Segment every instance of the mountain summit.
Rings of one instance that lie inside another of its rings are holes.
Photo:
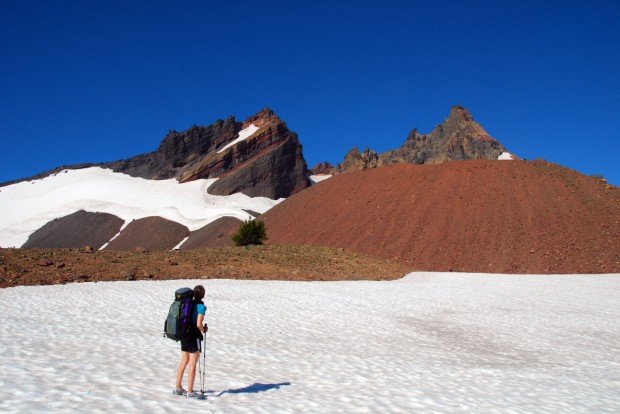
[[[268,107],[235,126],[237,137],[223,141],[199,160],[189,162],[179,170],[177,177],[181,183],[201,178],[220,178],[210,187],[209,192],[215,195],[227,195],[238,192],[251,196],[263,196],[275,199],[289,196],[309,186],[307,166],[302,154],[302,147],[296,134],[289,130],[284,122]]]
[[[285,123],[268,107],[238,123],[232,116],[207,126],[194,126],[183,132],[172,131],[165,136],[158,149],[154,152],[115,162],[102,166],[133,176],[154,179],[164,179],[175,178],[182,183],[204,178],[220,178],[217,182],[208,189],[210,193],[216,195],[228,195],[238,192],[254,197],[261,196],[275,199],[289,196],[309,186],[307,166],[302,154],[302,148],[296,134],[288,129]]]
[[[18,182],[44,178],[64,170],[74,170],[92,167],[100,167],[131,176],[152,180],[164,180],[174,178],[183,183],[205,178],[219,178],[217,182],[210,186],[209,193],[216,195],[228,195],[239,192],[252,197],[260,196],[275,199],[287,197],[309,186],[309,172],[302,154],[302,147],[296,134],[288,129],[285,123],[270,108],[265,108],[240,123],[232,116],[219,120],[207,126],[193,126],[182,132],[170,131],[163,139],[155,151],[112,162],[98,163],[85,163],[60,167],[31,177],[1,184],[3,186],[14,184]]]
[[[507,153],[505,147],[487,133],[473,118],[470,112],[462,106],[455,106],[451,108],[449,116],[429,133],[425,135],[419,133],[417,129],[413,129],[409,134],[404,144],[399,148],[379,154],[368,148],[362,152],[355,148],[348,152],[343,162],[336,167],[336,172],[343,172],[351,170],[362,170],[387,165],[404,163],[421,164],[434,164],[458,160],[481,159],[512,159],[511,155]]]

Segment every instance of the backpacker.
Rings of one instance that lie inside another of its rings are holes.
[[[193,297],[194,293],[192,289],[185,287],[175,291],[175,301],[170,305],[169,312],[164,325],[164,336],[176,341],[187,339],[191,336],[191,316],[193,301]]]

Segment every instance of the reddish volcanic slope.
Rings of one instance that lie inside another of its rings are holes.
[[[159,217],[153,216],[132,221],[120,234],[109,243],[105,250],[130,250],[137,247],[145,248],[150,251],[163,250],[170,250],[184,239],[190,235],[188,228],[178,223]]]
[[[471,160],[434,165],[402,164],[337,175],[289,198],[260,217],[266,223],[269,243],[311,244],[338,247],[401,261],[418,270],[519,273],[597,273],[620,272],[620,189],[562,167],[545,162]]]
[[[208,248],[233,246],[232,236],[238,229],[243,222],[235,217],[222,217],[197,230],[190,233],[188,240],[181,245],[180,250],[187,250],[199,248]]]

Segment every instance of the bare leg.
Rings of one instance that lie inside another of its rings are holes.
[[[190,359],[190,357],[189,353],[185,352],[182,351],[182,357],[180,365],[179,365],[176,377],[176,388],[181,390],[182,386],[182,380],[185,369]],[[193,384],[193,379],[192,382]]]
[[[196,371],[196,368],[197,362],[200,356],[200,352],[197,352],[189,354],[189,360],[188,383],[188,388],[187,390],[190,394],[193,390]]]

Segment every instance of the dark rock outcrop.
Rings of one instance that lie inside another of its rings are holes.
[[[355,147],[346,155],[344,160],[338,167],[339,172],[362,170],[379,166],[403,163],[422,164],[434,164],[458,160],[481,159],[497,159],[500,154],[506,150],[498,141],[493,138],[477,123],[473,119],[468,110],[460,106],[451,107],[450,116],[428,134],[421,134],[415,129],[410,132],[404,144],[399,148],[379,154],[367,149],[362,154]]]
[[[289,130],[284,122],[269,109],[264,110],[246,120],[242,126],[246,128],[253,125],[259,129],[252,135],[220,152],[213,152],[197,163],[184,170],[179,177],[180,183],[202,178],[220,177],[208,190],[211,195],[226,195],[241,192],[249,196],[262,196],[274,199],[289,196],[309,186],[307,166],[302,154],[302,147],[295,133]]]
[[[314,175],[332,175],[334,172],[334,166],[329,163],[330,162],[323,162],[316,164],[311,170],[311,174]]]
[[[226,247],[234,245],[231,238],[243,222],[237,218],[231,217],[222,217],[197,230],[190,233],[188,240],[181,245],[180,250],[187,250],[199,248]]]
[[[241,123],[230,117],[225,120],[220,120],[207,127],[193,127],[181,133],[172,132],[167,135],[154,153],[140,155],[129,160],[108,164],[113,170],[144,178],[161,179],[176,177],[181,183],[204,178],[220,178],[209,189],[210,193],[216,195],[229,195],[238,191],[250,196],[262,196],[272,198],[287,197],[309,186],[307,167],[297,135],[288,129],[285,123],[270,109],[266,108]],[[227,147],[227,145],[237,139],[239,132],[251,126],[259,129],[245,139]]]
[[[241,123],[235,122],[234,117],[229,117],[224,120],[219,120],[208,126],[193,126],[184,132],[171,131],[164,137],[157,150],[153,152],[136,156],[129,159],[103,164],[104,167],[136,177],[151,179],[168,179],[177,176],[182,170],[186,169],[199,162],[204,157],[236,138],[238,133],[241,129]]]
[[[451,108],[450,116],[430,133],[426,135],[422,135],[415,129],[410,133],[402,147],[395,150],[382,153],[379,158],[379,165],[386,165],[406,162],[418,164],[433,164],[456,160],[481,159],[497,159],[500,154],[506,150],[500,143],[489,135],[473,118],[467,109],[459,106]]]
[[[30,235],[30,236],[22,248],[80,248],[83,246],[91,246],[96,250],[109,241],[120,229],[125,221],[114,215],[106,213],[94,213],[81,210],[69,215],[50,221]]]
[[[302,190],[309,186],[308,175],[305,162],[301,162],[301,147],[296,140],[287,139],[267,148],[263,153],[232,169],[219,178],[208,190],[210,194],[219,195],[227,195],[240,192],[252,197],[262,196],[276,199],[289,196]]]
[[[247,212],[249,214],[254,218],[261,216],[261,213],[259,213],[255,211],[247,209],[243,209],[243,211]]]
[[[186,237],[188,237],[190,233],[187,227],[175,222],[159,217],[148,217],[136,220],[128,224],[126,228],[113,240],[106,246],[105,250],[131,250],[139,247],[149,251],[166,250],[172,249]]]
[[[346,155],[342,163],[338,164],[337,170],[342,172],[347,171],[352,171],[365,170],[370,168],[374,168],[378,166],[378,154],[367,147],[361,154],[358,148],[354,146]]]

